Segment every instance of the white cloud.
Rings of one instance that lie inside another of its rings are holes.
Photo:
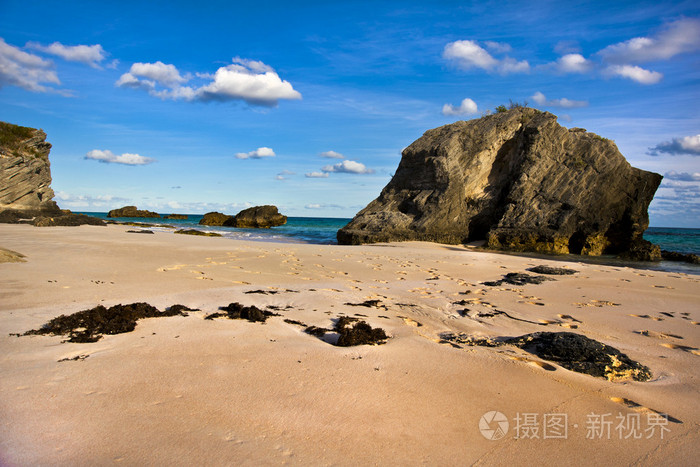
[[[238,153],[234,156],[238,159],[259,159],[267,157],[273,157],[276,155],[272,149],[268,147],[261,147],[255,150],[245,153]]]
[[[633,65],[612,65],[606,69],[606,72],[611,75],[618,76],[632,80],[644,85],[654,84],[658,83],[663,78],[663,74],[658,72],[652,71]]]
[[[305,205],[305,209],[321,209],[322,207],[322,205],[321,204],[313,203],[311,204],[309,204]]]
[[[237,58],[233,58],[233,64],[220,68],[213,74],[196,72],[194,76],[201,80],[210,80],[200,86],[182,86],[193,79],[193,75],[189,74],[181,75],[174,65],[159,62],[151,63],[134,63],[128,73],[123,74],[115,84],[120,87],[128,87],[146,89],[151,95],[164,99],[181,99],[189,101],[223,101],[242,100],[251,105],[276,106],[279,100],[301,100],[301,94],[287,81],[282,79],[271,67],[260,61]],[[163,86],[158,90],[157,85]]]
[[[35,92],[44,92],[55,91],[55,89],[46,87],[42,84],[53,84],[60,85],[59,79],[55,72],[50,69],[52,65],[50,61],[45,60],[38,56],[23,51],[16,47],[6,43],[1,37],[0,39],[0,87],[7,85],[20,87],[27,90]]]
[[[309,172],[311,173],[306,173],[305,176],[307,178],[328,178],[329,176],[329,174],[325,172]]]
[[[700,156],[700,134],[692,136],[688,136],[679,138],[674,138],[670,141],[660,143],[653,148],[649,148],[648,154],[655,156],[657,156],[661,153],[665,153],[671,155],[685,155]]]
[[[520,72],[528,72],[530,68],[528,61],[518,61],[509,57],[505,57],[502,59],[496,59],[484,49],[475,41],[466,40],[459,40],[446,45],[443,52],[443,57],[456,62],[458,66],[464,69],[479,68],[488,71],[494,71],[504,74]]]
[[[458,107],[456,107],[450,104],[445,104],[442,109],[442,114],[446,116],[466,115],[478,113],[477,104],[473,100],[469,98],[465,98]]]
[[[75,207],[83,207],[87,206],[100,207],[104,207],[119,203],[123,205],[132,201],[130,199],[109,195],[100,195],[96,196],[72,194],[64,191],[57,191],[54,198],[59,201],[62,206]]]
[[[680,173],[675,171],[670,171],[664,174],[665,179],[673,180],[678,181],[688,181],[686,182],[695,181],[700,181],[700,172],[690,173],[684,172]]]
[[[561,57],[555,62],[555,66],[558,71],[564,73],[584,73],[589,71],[592,67],[592,63],[580,54],[576,53],[570,53]]]
[[[586,101],[571,100],[566,98],[554,99],[547,99],[543,93],[538,91],[531,98],[539,105],[544,106],[555,107],[570,108],[583,107],[588,106],[588,102]]]
[[[320,153],[320,156],[324,158],[339,159],[344,159],[345,157],[344,155],[335,151],[331,150]]]
[[[234,64],[220,68],[216,71],[213,82],[196,90],[198,97],[203,100],[218,100],[222,101],[240,99],[254,105],[275,106],[280,99],[301,99],[301,94],[293,88],[289,82],[281,79],[272,69],[260,62],[239,60],[234,60]]]
[[[181,76],[179,72],[175,66],[171,64],[165,64],[160,61],[153,63],[133,63],[128,74],[129,74],[135,77],[145,78],[159,83],[166,86],[173,86],[188,81],[189,78]]]
[[[343,161],[333,165],[326,166],[321,169],[323,172],[332,173],[341,173],[364,174],[369,174],[374,173],[374,170],[368,168],[363,164],[355,161],[349,160],[343,160]]]
[[[55,42],[47,46],[42,46],[41,44],[33,42],[27,42],[26,47],[41,51],[45,53],[61,57],[65,60],[83,63],[94,68],[101,68],[99,62],[103,61],[106,57],[106,53],[100,44],[90,45],[84,45],[68,46],[64,45],[59,42]]]
[[[331,208],[336,209],[344,209],[344,206],[343,206],[336,204],[327,204],[311,203],[304,205],[305,209],[309,209],[314,210]]]
[[[103,163],[114,163],[126,165],[146,165],[155,162],[155,160],[151,158],[138,155],[139,154],[125,153],[120,155],[116,155],[108,150],[91,150],[86,154],[85,159],[90,160],[96,160]]]
[[[615,44],[609,46],[599,52],[605,61],[614,64],[641,63],[652,61],[669,59],[676,55],[695,51],[700,49],[700,19],[690,18],[684,18],[668,24],[657,35],[650,37],[639,37]]]

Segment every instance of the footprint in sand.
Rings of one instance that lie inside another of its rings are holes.
[[[509,356],[512,360],[524,362],[536,367],[543,369],[547,371],[556,371],[556,367],[548,363],[524,357],[516,356]]]
[[[700,351],[698,348],[687,346],[670,343],[662,343],[661,346],[671,349],[676,350],[682,350],[682,351],[690,353],[694,355],[700,356]]]
[[[629,399],[621,397],[617,397],[613,396],[610,400],[633,410],[637,412],[658,414],[673,423],[681,424],[684,423],[680,420],[667,414],[658,411],[641,405]]]
[[[657,317],[653,317],[649,315],[645,314],[644,315],[632,314],[628,314],[628,316],[646,319],[651,319],[655,321],[662,321],[665,319]]]
[[[409,326],[416,327],[423,327],[422,323],[419,322],[410,318],[402,316],[396,316],[403,320],[404,324]]]
[[[652,331],[648,330],[635,330],[634,333],[645,336],[649,337],[653,337],[659,339],[685,339],[681,336],[677,335],[668,333]]]

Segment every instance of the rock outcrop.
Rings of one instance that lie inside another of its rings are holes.
[[[147,218],[160,218],[161,216],[157,213],[151,211],[145,210],[140,210],[135,206],[126,206],[121,208],[109,211],[107,217],[112,218],[130,217]]]
[[[53,200],[54,193],[50,186],[51,182],[49,155],[51,144],[46,141],[46,134],[41,130],[0,122],[0,223],[30,223],[36,226],[75,226],[87,224],[96,225],[104,225],[103,220],[80,214],[74,214],[67,210],[61,210]]]
[[[283,225],[287,222],[287,217],[279,213],[277,207],[272,205],[266,205],[247,208],[224,222],[224,226],[243,228],[268,228]]]
[[[37,212],[42,211],[59,211],[58,207],[53,200],[54,193],[50,186],[51,182],[50,165],[48,156],[52,145],[46,141],[46,135],[42,130],[19,126],[4,122],[0,122],[0,210],[12,209],[16,210]]]
[[[393,178],[377,198],[336,234],[340,244],[417,240],[454,244],[486,239],[488,248],[509,250],[590,255],[615,254],[633,251],[649,258],[661,257],[658,248],[641,238],[648,225],[647,208],[662,179],[660,175],[631,167],[613,142],[580,128],[567,129],[559,125],[554,115],[529,108],[521,107],[469,121],[462,121],[430,130],[403,151],[401,162]]]
[[[219,212],[210,212],[205,214],[199,222],[199,225],[216,226],[223,226],[226,221],[233,217]]]
[[[233,216],[231,216],[217,212],[207,212],[199,222],[199,225],[236,227],[239,228],[268,228],[282,225],[286,223],[287,217],[279,213],[277,206],[267,205],[248,208]]]
[[[187,215],[177,214],[168,214],[170,215],[166,215],[162,218],[166,219],[181,220],[187,220],[188,218],[188,216]]]

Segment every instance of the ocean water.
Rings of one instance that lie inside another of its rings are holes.
[[[700,255],[700,229],[676,228],[669,228],[649,227],[644,234],[644,239],[649,241],[658,245],[664,250],[674,251],[684,253],[690,253]]]
[[[246,229],[229,227],[201,226],[199,222],[203,216],[198,214],[189,215],[187,220],[155,218],[119,218],[111,219],[107,217],[107,213],[99,212],[82,212],[85,214],[107,220],[115,220],[121,222],[133,222],[163,226],[149,228],[153,230],[173,231],[165,226],[172,226],[178,229],[194,229],[209,232],[215,232],[229,238],[249,240],[274,241],[292,243],[336,244],[336,232],[351,220],[344,218],[290,217],[285,225],[267,229]]]
[[[178,229],[195,229],[207,232],[216,232],[228,238],[289,243],[336,244],[336,232],[352,219],[345,218],[290,217],[285,225],[268,229],[243,229],[228,227],[202,226],[198,224],[203,215],[189,215],[187,220],[139,218],[123,218],[113,219],[122,222],[134,222],[152,224],[151,230],[164,231],[174,231],[166,226],[172,226]],[[662,249],[686,253],[700,254],[700,229],[650,227],[644,234],[645,239],[660,246]],[[626,263],[611,257],[585,258],[565,255],[562,259],[574,261],[587,261],[613,265],[637,267],[695,274],[700,274],[700,266],[676,262],[661,261],[660,263],[650,263],[645,265],[640,263]],[[82,213],[107,220],[107,213],[97,212],[84,212]]]

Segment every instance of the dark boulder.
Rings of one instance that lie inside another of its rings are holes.
[[[161,216],[157,213],[151,211],[145,210],[140,210],[135,206],[126,206],[121,208],[109,211],[107,217],[114,218],[128,217],[151,218],[160,218]]]
[[[248,208],[242,211],[224,222],[224,226],[243,228],[268,228],[283,225],[287,222],[287,217],[279,213],[277,206],[267,205]]]
[[[581,129],[567,129],[559,125],[555,115],[529,108],[521,107],[469,121],[462,121],[430,130],[404,150],[401,161],[392,179],[377,198],[336,234],[339,244],[351,244],[415,240],[454,244],[487,239],[487,247],[493,249],[586,255],[619,254],[644,245],[642,234],[648,226],[647,208],[662,179],[661,175],[631,167],[612,141]]]
[[[199,222],[199,225],[216,226],[223,226],[226,221],[233,217],[231,216],[217,212],[210,212],[205,214]]]
[[[165,216],[164,215],[164,219],[183,220],[187,220],[188,218],[188,216],[187,215],[175,214],[170,214]]]
[[[32,225],[39,227],[64,226],[96,225],[105,226],[105,222],[101,219],[83,214],[69,213],[63,215],[54,217],[42,216],[37,217],[32,221]]]

